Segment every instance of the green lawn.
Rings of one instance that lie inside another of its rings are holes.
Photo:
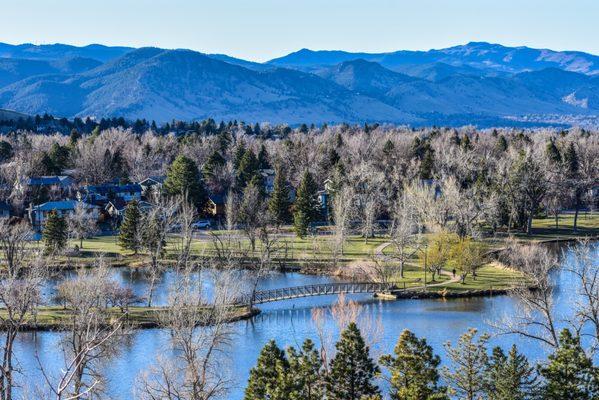
[[[168,307],[153,307],[131,306],[125,312],[117,307],[108,308],[105,317],[107,322],[114,322],[120,319],[124,323],[139,327],[152,327],[158,325],[160,314],[168,312]],[[30,329],[58,329],[64,326],[68,326],[72,314],[70,310],[61,306],[44,306],[38,308],[34,316],[30,315],[26,320],[26,324],[28,324]],[[228,319],[233,320],[250,317],[252,314],[248,308],[244,306],[231,306]],[[0,316],[6,312],[0,308]]]

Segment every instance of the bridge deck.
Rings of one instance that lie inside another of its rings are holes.
[[[346,283],[338,283],[318,284],[266,290],[260,291],[256,291],[253,295],[246,295],[239,300],[239,304],[260,304],[264,303],[305,297],[340,294],[375,293],[384,292],[398,288],[397,283],[361,282],[348,282]]]

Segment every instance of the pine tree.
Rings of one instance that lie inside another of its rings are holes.
[[[259,151],[257,158],[258,164],[258,168],[261,169],[270,169],[271,167],[270,163],[269,162],[269,157],[268,153],[264,144],[262,144]]]
[[[163,186],[166,194],[172,196],[182,196],[186,195],[189,202],[196,206],[198,210],[203,211],[207,203],[208,197],[206,189],[196,164],[194,161],[180,154],[174,161],[169,168],[166,179]]]
[[[477,333],[477,329],[470,329],[467,333],[463,334],[458,341],[457,345],[453,347],[448,343],[444,344],[449,358],[452,362],[452,370],[446,367],[443,370],[444,377],[450,388],[450,392],[457,394],[460,399],[473,400],[477,399],[482,396],[486,387],[485,373],[488,363],[487,347],[488,335],[482,335],[476,342],[474,339]]]
[[[241,140],[237,145],[234,152],[233,157],[233,166],[236,171],[239,169],[240,162],[244,155],[246,151],[245,143]]]
[[[311,223],[317,220],[319,212],[319,206],[317,198],[317,186],[310,172],[306,171],[298,188],[296,199],[294,206],[294,225],[296,233],[300,238],[304,238]]]
[[[277,226],[284,224],[289,222],[291,217],[290,210],[291,205],[289,188],[282,168],[278,167],[276,171],[273,190],[268,203],[268,208],[272,218]]]
[[[560,333],[559,342],[559,346],[553,354],[548,357],[548,364],[540,368],[540,373],[545,381],[542,391],[542,398],[545,400],[579,400],[596,399],[599,394],[598,369],[594,367],[592,361],[585,352],[580,343],[580,338],[573,336],[569,329],[565,329]]]
[[[220,152],[215,150],[209,157],[203,167],[202,172],[206,180],[213,178],[218,169],[222,168],[226,164],[226,160],[223,157]]]
[[[66,247],[68,238],[68,227],[66,219],[58,214],[56,211],[51,211],[46,220],[42,236],[44,240],[46,254],[51,254],[62,250]]]
[[[8,142],[3,140],[0,140],[0,162],[3,162],[9,159],[13,156],[13,149],[12,145]]]
[[[141,229],[142,217],[139,208],[138,202],[134,200],[128,204],[125,210],[124,218],[120,228],[118,239],[119,244],[122,248],[130,250],[137,254],[142,247],[141,234]]]
[[[438,386],[439,376],[438,367],[440,363],[440,357],[433,354],[433,348],[427,344],[426,339],[418,339],[410,330],[403,330],[394,349],[394,355],[384,355],[380,361],[382,365],[388,368],[391,374],[391,400],[421,400],[444,399],[446,389]]]
[[[558,164],[562,162],[562,158],[559,150],[556,145],[554,140],[550,139],[547,144],[546,147],[546,154],[548,158],[552,163],[557,164]]]
[[[364,340],[356,324],[352,322],[347,327],[341,334],[341,338],[336,344],[337,353],[331,361],[329,374],[327,376],[327,399],[332,400],[359,400],[366,396],[372,396],[380,394],[378,387],[372,382],[379,372],[379,368],[369,356],[369,349]]]
[[[571,174],[576,174],[579,170],[579,161],[575,146],[573,142],[570,142],[568,146],[564,155],[564,160],[566,163],[568,172]]]
[[[264,346],[259,355],[256,366],[251,369],[249,378],[245,391],[244,400],[285,400],[289,399],[291,388],[289,382],[289,363],[285,355],[284,351],[277,346],[273,339]]]
[[[508,143],[505,137],[506,136],[500,135],[497,140],[497,142],[495,146],[495,148],[498,152],[502,153],[508,150]]]
[[[248,149],[244,154],[240,161],[237,171],[237,186],[240,190],[246,187],[253,177],[259,174],[258,160],[252,150]]]
[[[487,370],[487,386],[486,391],[489,400],[524,400],[532,398],[535,392],[537,384],[537,379],[534,368],[529,363],[526,357],[518,352],[516,345],[513,345],[507,356],[500,347],[494,347]]]
[[[293,400],[320,400],[324,398],[324,385],[323,378],[321,374],[322,364],[321,358],[313,343],[310,339],[306,339],[303,344],[300,352],[298,352],[292,347],[287,350],[290,367],[289,374],[291,378],[295,396]]]
[[[433,175],[434,161],[434,150],[430,146],[426,148],[419,169],[419,173],[420,179],[425,180],[432,179]]]

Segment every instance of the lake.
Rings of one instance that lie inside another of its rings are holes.
[[[383,332],[373,348],[373,354],[378,355],[391,351],[402,330],[409,329],[428,340],[439,355],[444,356],[443,342],[454,341],[471,326],[482,332],[494,333],[489,323],[510,315],[519,307],[518,301],[508,296],[461,299],[433,299],[389,301],[373,299],[371,295],[350,295],[348,299],[356,300],[363,306],[362,315],[382,326]],[[230,357],[222,362],[230,369],[234,387],[226,398],[234,400],[242,399],[243,391],[250,369],[255,363],[260,350],[268,340],[275,339],[281,347],[292,345],[297,347],[307,337],[318,342],[311,311],[318,307],[328,309],[336,300],[338,296],[324,296],[291,300],[261,305],[262,313],[251,320],[240,321],[233,324],[235,335],[232,346],[228,350]],[[106,363],[107,391],[112,399],[130,399],[136,376],[151,364],[157,354],[170,355],[168,332],[159,329],[137,330],[117,344],[118,354]],[[51,370],[57,370],[62,364],[62,355],[58,344],[62,333],[53,332],[23,333],[17,342],[16,355],[25,374],[19,379],[27,388],[43,382],[36,357],[36,348],[42,363]],[[303,275],[298,273],[275,273],[260,280],[259,288],[276,288],[334,281],[331,277]],[[555,299],[557,315],[566,315],[577,295],[572,287],[573,276],[561,268],[554,273],[556,283]],[[547,350],[535,342],[531,342],[515,336],[500,336],[491,338],[491,344],[507,347],[515,343],[531,360],[539,360],[547,356]],[[127,269],[116,269],[111,272],[116,280],[132,286],[138,295],[144,296],[146,288],[145,279],[137,272]],[[165,304],[168,283],[172,278],[172,272],[167,272],[157,288],[156,303]],[[329,316],[325,323],[335,339],[338,333],[333,319]],[[55,282],[50,282],[44,294],[51,299]],[[561,261],[563,266],[571,262],[572,254],[567,251]],[[599,247],[596,243],[592,245],[593,258],[599,261]],[[202,280],[206,288],[210,288],[210,279],[206,278]]]

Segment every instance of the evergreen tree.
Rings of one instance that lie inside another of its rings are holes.
[[[438,386],[439,376],[438,367],[440,363],[439,356],[434,355],[432,347],[426,343],[426,339],[418,339],[410,330],[403,330],[394,349],[394,355],[384,355],[380,361],[382,365],[388,368],[391,374],[391,400],[421,400],[444,399],[446,389]]]
[[[494,347],[487,370],[487,385],[486,392],[489,400],[522,400],[531,399],[535,392],[537,380],[534,367],[530,365],[526,357],[518,352],[516,345],[513,345],[507,356],[500,347]]]
[[[283,351],[276,344],[273,339],[264,346],[259,355],[256,366],[251,369],[247,385],[245,391],[244,400],[289,400],[291,393],[291,387],[289,381],[289,363]]]
[[[568,146],[564,155],[564,160],[566,164],[568,172],[573,175],[577,174],[579,170],[579,160],[574,143],[570,142]]]
[[[385,143],[382,150],[385,157],[390,158],[393,154],[395,150],[395,144],[389,138]]]
[[[428,146],[424,152],[424,155],[421,161],[419,169],[419,173],[420,179],[427,180],[433,178],[434,158],[434,150]]]
[[[208,195],[196,164],[194,161],[180,154],[170,166],[163,187],[166,194],[172,196],[181,196],[186,195],[188,200],[202,212],[206,205],[208,199]]]
[[[49,151],[48,155],[51,161],[52,168],[52,172],[57,175],[61,173],[68,165],[70,156],[70,149],[66,146],[62,146],[57,143],[53,143]]]
[[[337,353],[331,361],[329,374],[327,376],[327,399],[332,400],[360,400],[366,396],[372,396],[380,394],[378,387],[372,382],[379,372],[379,368],[369,356],[369,349],[364,340],[356,324],[352,322],[347,327],[341,334],[341,338],[336,344]]]
[[[142,220],[141,211],[140,213],[138,202],[134,200],[128,204],[125,210],[124,218],[120,228],[118,239],[119,244],[122,248],[130,250],[137,254],[142,246],[141,228]]]
[[[559,164],[562,162],[562,158],[559,150],[556,145],[554,140],[550,139],[547,144],[546,147],[546,154],[548,158],[551,162],[555,164]]]
[[[204,178],[208,181],[214,177],[217,170],[222,168],[226,163],[226,161],[219,151],[215,150],[209,157],[202,169],[202,174],[203,172]]]
[[[450,388],[450,393],[457,394],[460,399],[473,400],[480,398],[483,394],[486,387],[486,378],[485,373],[487,369],[488,362],[487,347],[488,335],[482,335],[476,342],[474,339],[477,333],[477,329],[471,329],[461,336],[456,346],[452,347],[449,342],[445,345],[448,356],[452,363],[452,370],[446,367],[443,370],[444,377]]]
[[[46,254],[50,254],[61,251],[66,247],[68,238],[68,225],[66,219],[60,215],[55,211],[50,212],[45,222],[42,236],[44,241]]]
[[[508,143],[505,137],[506,136],[500,135],[497,140],[495,147],[498,152],[502,153],[508,150]]]
[[[311,223],[317,220],[319,213],[319,204],[317,198],[317,186],[310,172],[306,171],[298,188],[294,208],[294,226],[297,235],[302,238],[306,235],[309,227]]]
[[[291,217],[290,210],[291,205],[289,188],[282,168],[278,167],[276,171],[273,190],[268,203],[268,208],[272,218],[277,226],[284,224],[289,222]]]
[[[306,339],[303,344],[300,352],[298,352],[292,347],[287,350],[290,367],[289,374],[292,380],[292,385],[294,389],[294,396],[293,400],[320,400],[324,398],[324,382],[321,374],[322,364],[321,358],[313,343],[310,339]]]
[[[150,252],[152,257],[164,257],[166,250],[166,241],[163,234],[164,230],[164,223],[165,223],[159,214],[150,214],[141,220],[141,236],[142,240],[141,245]],[[152,260],[154,263],[158,261],[154,259]]]
[[[584,400],[597,399],[599,395],[598,370],[593,365],[592,361],[585,352],[580,343],[580,338],[573,336],[569,329],[565,329],[560,333],[559,342],[559,346],[553,354],[549,356],[548,364],[540,368],[540,373],[545,381],[541,391],[543,400]]]
[[[464,135],[463,139],[461,141],[461,146],[463,150],[468,151],[472,149],[472,145],[470,139],[468,135]]]
[[[235,148],[235,150],[233,156],[233,165],[235,170],[238,170],[240,162],[246,151],[245,143],[242,141],[240,141]]]
[[[259,174],[259,169],[258,160],[252,150],[248,149],[244,154],[240,161],[237,171],[237,185],[238,189],[243,189],[251,181],[253,177]]]
[[[75,146],[76,144],[82,136],[76,128],[73,128],[70,133],[70,138],[69,142],[70,146]]]
[[[218,141],[221,153],[226,153],[232,141],[231,136],[227,130],[223,129],[219,132],[218,137]]]
[[[270,169],[271,167],[269,160],[269,156],[265,146],[266,145],[262,144],[259,151],[257,158],[258,164],[258,168],[261,169]]]
[[[3,162],[13,157],[13,149],[12,145],[8,142],[3,140],[0,140],[0,162]]]

